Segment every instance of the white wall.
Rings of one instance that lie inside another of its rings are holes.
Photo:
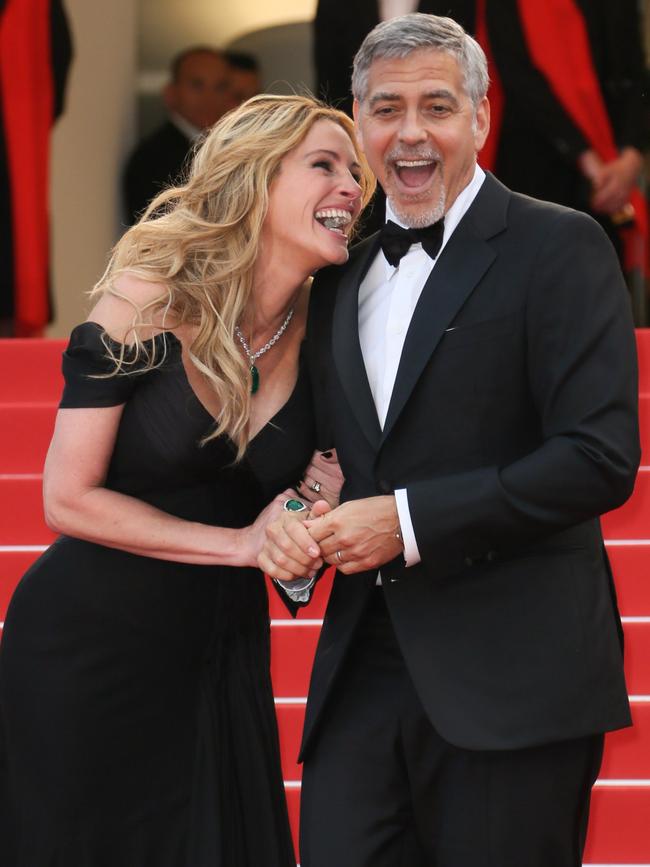
[[[53,133],[51,155],[52,278],[56,318],[48,332],[50,336],[64,336],[84,316],[87,303],[84,293],[91,288],[102,272],[108,251],[119,235],[119,172],[133,138],[136,64],[136,0],[114,0],[102,4],[88,0],[65,0],[74,42],[74,57],[68,82],[66,108]]]
[[[107,253],[121,232],[119,175],[126,156],[134,143],[137,67],[146,67],[152,54],[160,57],[165,68],[171,55],[186,45],[201,41],[221,45],[249,31],[278,24],[312,19],[317,0],[136,0],[115,0],[101,4],[93,0],[64,0],[73,33],[75,55],[68,83],[66,109],[53,132],[51,162],[52,279],[56,318],[48,332],[50,336],[64,336],[86,314],[87,302],[85,295],[99,277],[107,260]]]
[[[317,0],[139,0],[139,26],[141,30],[142,47],[141,64],[143,68],[167,68],[170,57],[186,46],[198,43],[205,43],[223,46],[250,31],[281,24],[311,20],[315,13]]]

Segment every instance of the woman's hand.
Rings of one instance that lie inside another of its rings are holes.
[[[293,489],[287,489],[275,497],[258,516],[254,523],[240,530],[241,536],[242,566],[251,566],[258,567],[258,560],[267,538],[267,528],[272,524],[281,524],[285,519],[290,521],[295,513],[302,519],[312,514],[306,512],[298,513],[286,512],[283,507],[286,500],[300,497]],[[318,555],[318,549],[316,545],[315,550]],[[307,533],[303,528],[303,533]]]
[[[344,479],[335,450],[331,450],[322,452],[316,451],[304,473],[303,479],[298,485],[299,494],[301,498],[312,504],[319,500],[325,499],[333,509],[339,504],[339,498]]]
[[[283,510],[279,518],[269,523],[266,532],[266,542],[258,558],[258,566],[271,577],[286,582],[301,578],[312,578],[324,563],[318,546],[311,537],[305,526],[306,520],[312,520],[325,514],[331,510],[326,500],[320,498],[312,507],[311,511],[293,512]]]

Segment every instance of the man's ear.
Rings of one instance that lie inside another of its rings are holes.
[[[352,108],[354,122],[355,124],[355,133],[360,150],[365,152],[363,144],[363,138],[360,121],[360,117],[361,109],[359,101],[355,97]]]
[[[489,132],[490,126],[490,106],[488,98],[484,96],[476,111],[474,139],[477,153],[483,148]]]

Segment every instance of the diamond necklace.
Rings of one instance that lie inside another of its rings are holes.
[[[255,394],[258,391],[260,383],[260,376],[259,371],[255,363],[257,359],[267,352],[278,341],[285,331],[291,321],[294,311],[291,307],[284,321],[278,330],[274,335],[266,344],[256,351],[252,351],[239,327],[235,326],[235,334],[239,340],[250,363],[251,383],[251,394]]]

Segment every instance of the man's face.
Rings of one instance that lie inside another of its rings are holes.
[[[230,78],[231,68],[225,59],[208,52],[197,52],[186,57],[180,68],[177,80],[169,84],[165,91],[165,98],[168,108],[180,115],[197,128],[202,130],[210,127],[228,111],[236,105],[232,95]]]
[[[471,101],[465,92],[462,71],[453,55],[434,49],[420,49],[401,59],[378,59],[370,66],[366,98],[360,103],[355,101],[354,114],[359,140],[370,165],[385,191],[396,216],[410,227],[429,225],[442,217],[472,177],[477,153],[483,145],[489,128],[489,105],[486,98],[479,105],[475,116]]]

